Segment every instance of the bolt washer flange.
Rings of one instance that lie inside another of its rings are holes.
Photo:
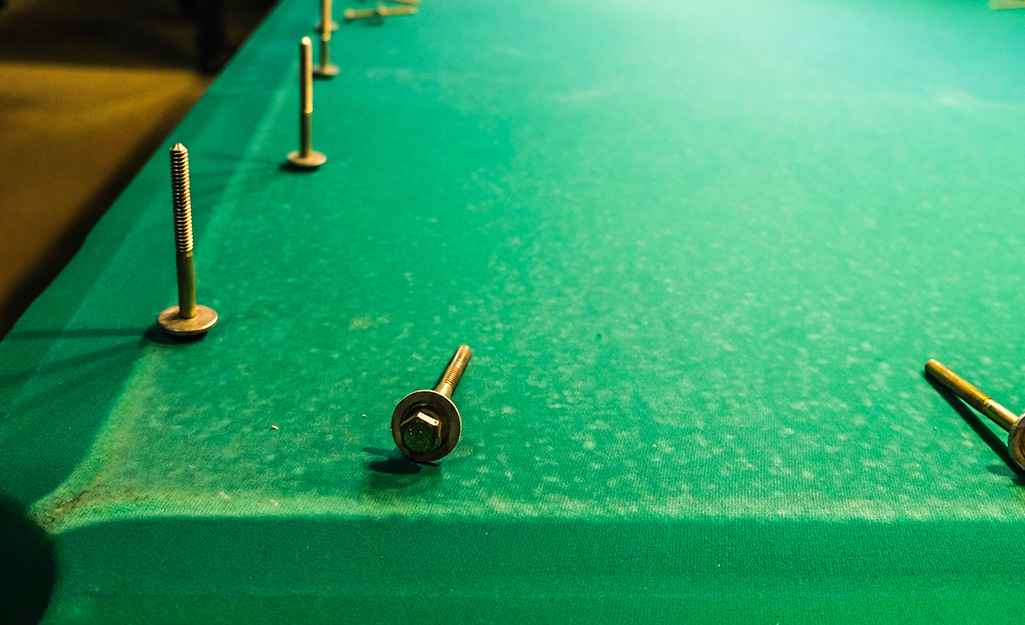
[[[426,463],[436,461],[451,452],[458,442],[461,431],[461,418],[457,408],[451,399],[434,390],[420,390],[409,394],[396,406],[391,423],[391,430],[396,444],[404,456],[416,462]],[[408,449],[402,439],[401,424],[416,410],[422,409],[441,420],[441,445],[432,451],[421,453]]]

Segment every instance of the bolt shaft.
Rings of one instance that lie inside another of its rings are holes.
[[[311,121],[313,109],[312,98],[312,44],[309,37],[303,37],[300,44],[300,131],[301,135],[300,156],[306,157],[312,153],[312,136]],[[329,33],[329,28],[324,30]]]
[[[329,43],[331,38],[331,27],[321,29],[320,58],[320,63],[321,67],[326,67],[330,65]],[[321,12],[322,12],[321,24],[330,24],[332,20],[331,17],[331,10],[332,0],[322,0]]]
[[[435,391],[450,399],[461,379],[472,354],[471,350],[467,345],[463,345],[458,348],[446,367],[437,384]]]
[[[376,8],[359,9],[347,8],[344,12],[345,19],[349,20],[383,18],[393,16],[414,15],[417,11],[417,6],[406,6],[390,7],[379,3]]]
[[[930,359],[925,366],[926,373],[936,379],[957,396],[981,413],[985,415],[1004,429],[1010,431],[1019,419],[1017,415],[993,400],[945,366],[934,359]]]
[[[179,143],[171,148],[170,153],[174,226],[175,232],[176,258],[179,301],[179,318],[192,319],[196,314],[196,286],[194,269],[192,224],[188,152],[183,144]]]

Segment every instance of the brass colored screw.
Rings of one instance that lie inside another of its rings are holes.
[[[936,360],[932,359],[926,363],[925,372],[939,381],[961,399],[1009,432],[1008,449],[1010,456],[1019,469],[1025,470],[1025,419],[1025,415],[1019,416],[994,401],[975,387]]]
[[[326,156],[312,149],[312,136],[311,121],[313,109],[312,100],[312,45],[309,37],[302,37],[300,44],[300,123],[301,149],[288,154],[288,160],[293,166],[304,169],[314,169],[326,162]]]
[[[350,21],[358,19],[367,19],[382,18],[394,16],[402,16],[415,14],[418,9],[414,6],[406,6],[390,7],[378,2],[376,7],[372,9],[361,9],[347,8],[344,12],[345,19]]]
[[[416,462],[432,462],[446,456],[457,444],[461,431],[461,417],[451,397],[463,374],[472,354],[468,346],[462,345],[457,350],[445,369],[434,390],[421,390],[411,393],[399,402],[393,414],[391,426],[394,441],[404,456]]]
[[[213,327],[217,321],[217,314],[213,309],[196,304],[196,286],[194,270],[193,241],[188,153],[186,147],[179,143],[170,149],[173,210],[175,233],[176,257],[179,305],[168,308],[158,315],[158,324],[166,334],[181,336],[201,334]]]
[[[340,70],[338,66],[330,63],[330,42],[332,29],[327,29],[321,29],[320,52],[320,63],[312,69],[313,73],[316,77],[329,78],[337,75]],[[326,23],[331,23],[331,8],[332,0],[322,0],[322,19],[321,24]]]
[[[339,24],[331,18],[330,12],[331,0],[327,0],[327,11],[325,12],[322,4],[322,11],[321,20],[314,26],[314,30],[319,33],[323,31],[323,26],[325,23],[329,24],[329,30],[333,32],[339,30]]]

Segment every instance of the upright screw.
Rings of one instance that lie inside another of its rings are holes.
[[[217,322],[217,314],[213,309],[196,304],[196,286],[194,269],[193,241],[188,153],[183,144],[179,143],[170,148],[170,157],[173,211],[175,235],[178,294],[179,304],[162,311],[158,316],[158,324],[166,334],[179,336],[200,334],[209,330]]]
[[[312,149],[312,136],[311,121],[313,109],[312,98],[312,45],[309,37],[302,37],[300,44],[300,133],[301,145],[300,150],[289,153],[287,159],[293,166],[304,169],[312,169],[320,166],[327,160],[325,155]]]
[[[451,397],[463,374],[472,354],[469,346],[463,345],[458,348],[442,374],[434,390],[421,390],[411,393],[401,400],[394,411],[391,423],[392,434],[396,444],[404,456],[417,462],[431,462],[439,459],[450,453],[457,443],[461,432],[461,417]]]
[[[996,402],[945,366],[934,359],[930,359],[925,366],[926,373],[939,381],[961,399],[1009,432],[1008,449],[1010,456],[1019,469],[1025,470],[1025,419],[1025,415],[1019,416]]]
[[[320,52],[320,63],[313,68],[313,74],[319,77],[325,78],[329,78],[337,75],[340,71],[339,66],[331,64],[330,59],[330,43],[332,28],[321,28]],[[331,24],[331,8],[332,0],[322,0],[322,4],[321,8],[322,18],[321,24],[327,23]]]
[[[328,23],[330,31],[337,31],[339,28],[339,23],[331,19],[330,12],[330,5],[329,5],[327,14],[325,15],[322,5],[322,19],[314,27],[315,32],[322,32],[324,23]]]

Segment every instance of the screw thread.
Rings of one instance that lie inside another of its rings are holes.
[[[451,397],[463,375],[466,367],[472,355],[471,349],[467,345],[463,345],[458,348],[446,367],[440,378],[436,387],[435,391],[447,397]]]
[[[300,45],[300,76],[301,86],[300,90],[301,108],[302,115],[309,115],[313,113],[312,94],[312,44],[309,37],[302,37]]]
[[[977,388],[959,376],[947,367],[933,358],[926,363],[925,372],[939,381],[955,395],[1005,429],[1010,431],[1019,417],[997,403]]]
[[[171,148],[170,156],[174,225],[176,250],[181,253],[191,252],[193,248],[193,239],[189,171],[188,152],[183,144],[179,143]]]
[[[321,11],[321,24],[323,27],[321,31],[323,41],[329,40],[331,36],[332,8],[332,0],[322,0]]]

